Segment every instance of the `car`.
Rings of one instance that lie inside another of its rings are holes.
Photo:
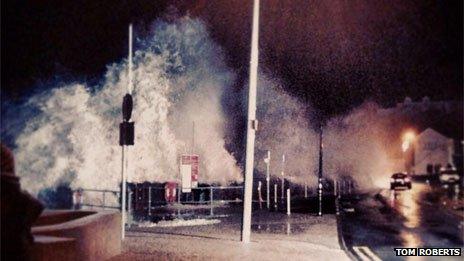
[[[458,183],[458,182],[460,179],[460,177],[455,167],[448,167],[446,168],[442,168],[439,173],[439,181],[443,184],[451,184]]]
[[[409,189],[411,189],[412,185],[411,184],[411,180],[409,176],[407,174],[403,173],[396,173],[392,175],[390,181],[390,189],[393,190],[397,188],[398,187],[405,187]]]

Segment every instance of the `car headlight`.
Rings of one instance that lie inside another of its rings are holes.
[[[410,178],[405,178],[405,182],[410,182]]]
[[[395,179],[391,178],[390,181],[391,183],[395,182]]]

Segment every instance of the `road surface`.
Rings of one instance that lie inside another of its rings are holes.
[[[463,242],[464,226],[462,217],[453,212],[443,204],[445,199],[425,183],[413,183],[412,190],[391,191],[386,189],[373,191],[361,195],[356,199],[348,201],[342,201],[341,230],[344,241],[349,251],[356,256],[367,256],[372,260],[405,260],[405,257],[396,257],[394,247],[458,247],[463,248]],[[461,260],[462,256],[447,258],[451,260]],[[427,258],[427,260],[443,260],[443,258]],[[450,193],[448,200],[453,200],[453,193]]]

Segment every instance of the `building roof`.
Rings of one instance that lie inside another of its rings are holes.
[[[420,139],[437,139],[448,140],[450,139],[446,136],[442,134],[431,128],[427,128],[419,134],[417,138]]]
[[[389,118],[395,122],[415,128],[418,133],[422,132],[430,128],[447,137],[457,140],[463,140],[463,103],[456,101],[431,101],[426,97],[420,102],[414,102],[407,98],[406,98],[404,103],[398,103],[396,107],[391,108],[379,109],[378,112],[379,116]]]

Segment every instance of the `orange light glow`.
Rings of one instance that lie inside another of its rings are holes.
[[[408,131],[403,135],[403,139],[402,148],[403,152],[407,151],[409,148],[411,144],[415,139],[416,134],[412,131]]]

